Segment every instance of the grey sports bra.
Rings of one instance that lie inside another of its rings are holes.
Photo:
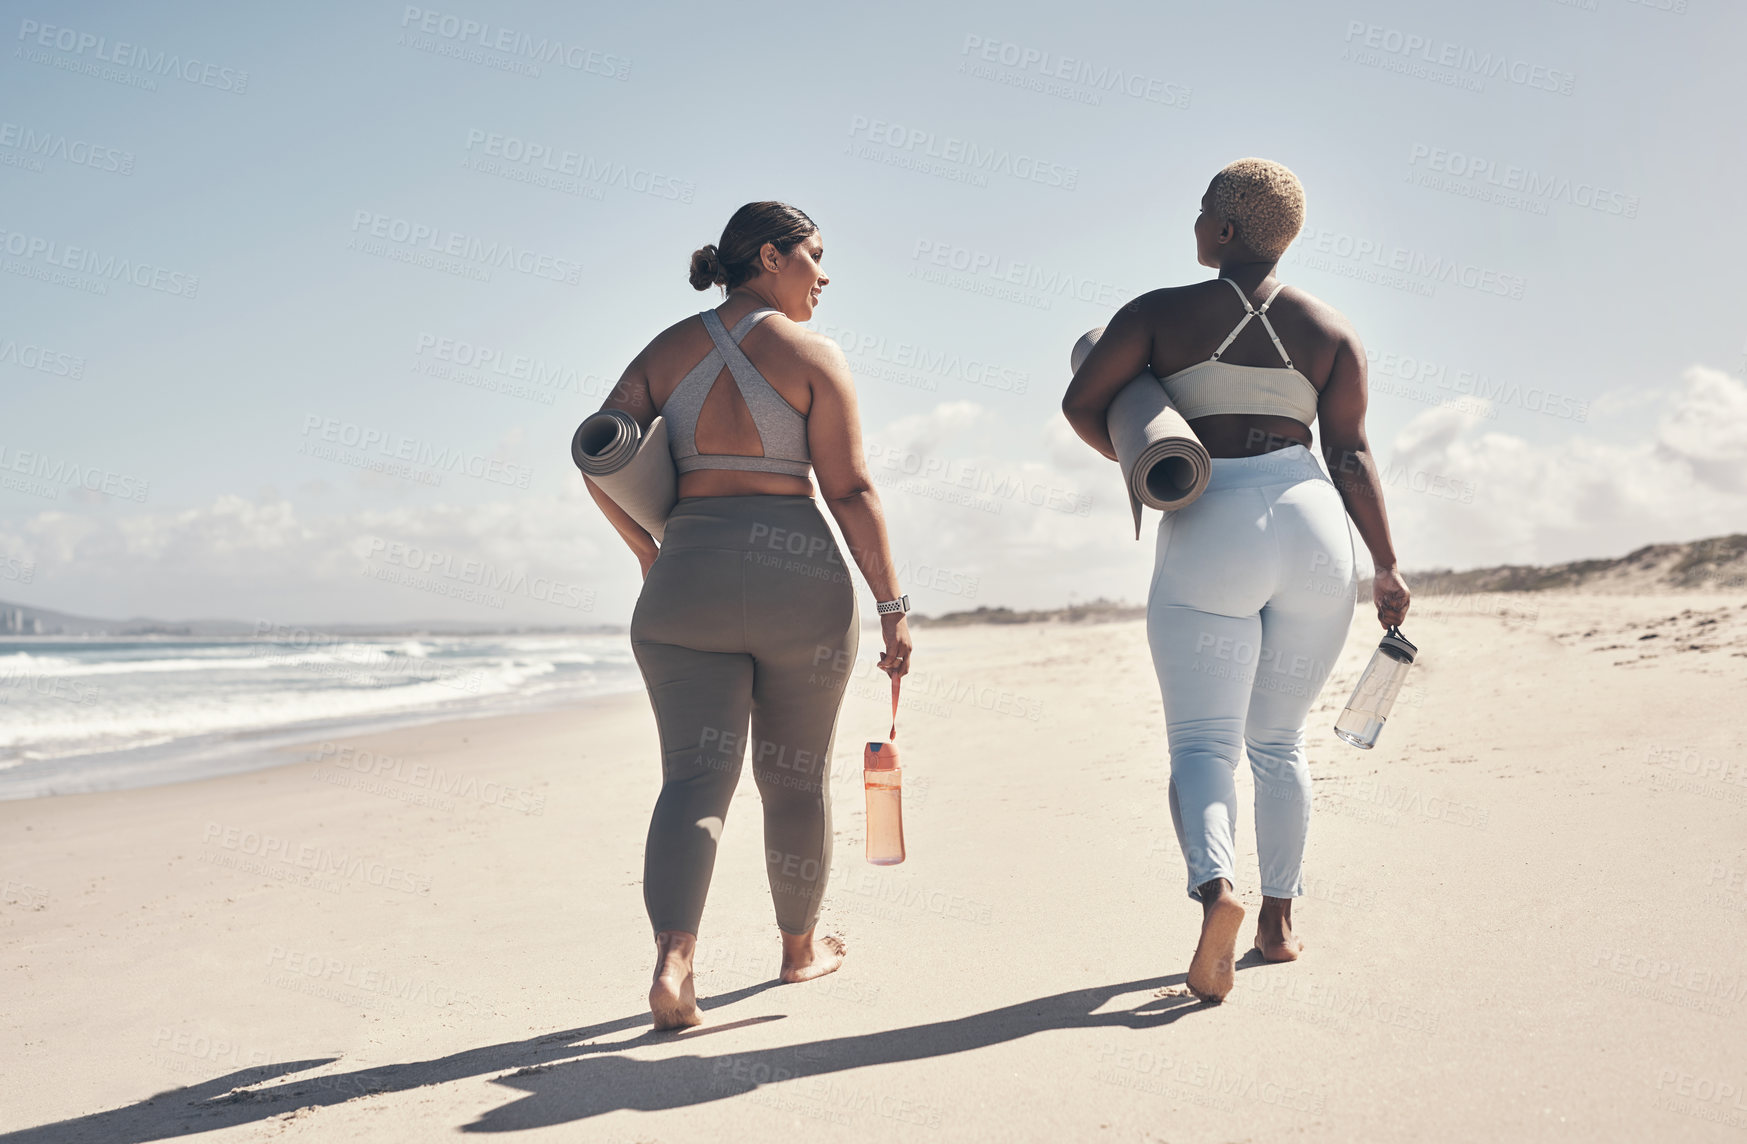
[[[700,317],[715,346],[679,383],[659,411],[667,420],[669,438],[677,472],[681,474],[705,468],[769,472],[806,477],[810,468],[805,416],[794,409],[758,371],[738,345],[755,324],[778,311],[763,307],[747,314],[728,332],[715,310],[702,311]],[[750,412],[762,444],[763,455],[701,454],[696,447],[695,432],[705,400],[725,364]]]
[[[1312,382],[1296,369],[1265,313],[1283,285],[1277,286],[1260,307],[1252,307],[1242,289],[1230,279],[1223,279],[1237,292],[1245,307],[1245,316],[1213,353],[1209,361],[1199,362],[1162,379],[1167,394],[1186,421],[1215,414],[1273,415],[1290,418],[1309,426],[1314,422],[1320,395]],[[1285,368],[1238,365],[1219,361],[1221,355],[1253,318],[1259,318],[1285,363]]]

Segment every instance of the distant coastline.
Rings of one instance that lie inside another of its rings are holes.
[[[1524,593],[1542,591],[1572,591],[1627,595],[1697,592],[1729,592],[1747,589],[1747,534],[1735,534],[1678,544],[1647,545],[1619,558],[1591,559],[1544,566],[1504,565],[1460,571],[1437,569],[1404,572],[1409,587],[1421,599],[1483,593]],[[918,626],[958,626],[974,624],[1095,623],[1131,620],[1145,616],[1145,605],[1101,599],[1054,609],[1019,610],[1003,607],[983,607],[933,616],[918,614],[913,619]],[[1359,583],[1359,599],[1369,599],[1370,578]]]
[[[1408,571],[1404,575],[1415,593],[1424,596],[1500,592],[1513,593],[1558,590],[1621,594],[1739,591],[1747,588],[1747,534],[1733,534],[1683,543],[1646,545],[1621,557],[1580,560],[1551,565],[1503,565],[1459,571],[1444,569]],[[500,622],[440,620],[382,624],[286,624],[224,620],[95,619],[0,600],[0,639],[19,636],[122,638],[161,637],[321,642],[325,639],[511,635],[596,635],[624,633],[625,625],[601,624],[583,626],[507,625]],[[936,614],[914,613],[913,625],[940,627],[977,624],[1094,623],[1125,621],[1144,617],[1145,605],[1101,598],[1049,609],[1020,609],[998,606]],[[1359,585],[1360,599],[1368,597],[1369,579]]]

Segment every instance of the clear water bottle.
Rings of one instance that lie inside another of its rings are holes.
[[[905,857],[901,802],[901,771],[896,745],[891,742],[868,741],[864,751],[864,783],[866,795],[866,854],[868,862],[878,865],[894,865],[903,862]]]
[[[1391,708],[1404,683],[1417,651],[1416,646],[1407,640],[1398,627],[1391,625],[1359,679],[1349,703],[1335,723],[1335,732],[1343,740],[1362,749],[1370,749],[1374,746]]]

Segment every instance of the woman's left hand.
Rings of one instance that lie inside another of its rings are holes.
[[[1380,624],[1385,628],[1399,626],[1405,618],[1411,599],[1410,589],[1395,568],[1376,569],[1374,576],[1374,599]]]
[[[909,672],[912,645],[906,616],[901,613],[887,613],[881,615],[882,632],[884,643],[884,652],[877,662],[877,667],[886,672],[896,681]]]

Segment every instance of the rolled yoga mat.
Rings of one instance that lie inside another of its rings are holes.
[[[572,459],[581,471],[598,485],[621,508],[660,541],[666,521],[675,503],[677,477],[668,441],[665,419],[657,415],[646,432],[640,429],[635,419],[622,410],[608,409],[593,414],[582,422],[572,440]]]
[[[1205,489],[1212,473],[1209,454],[1172,403],[1161,382],[1149,371],[1143,371],[1120,390],[1107,411],[1107,428],[1116,451],[1132,510],[1137,540],[1140,534],[1142,503],[1168,513],[1192,503]],[[1100,326],[1078,339],[1070,359],[1076,374],[1105,329]]]

